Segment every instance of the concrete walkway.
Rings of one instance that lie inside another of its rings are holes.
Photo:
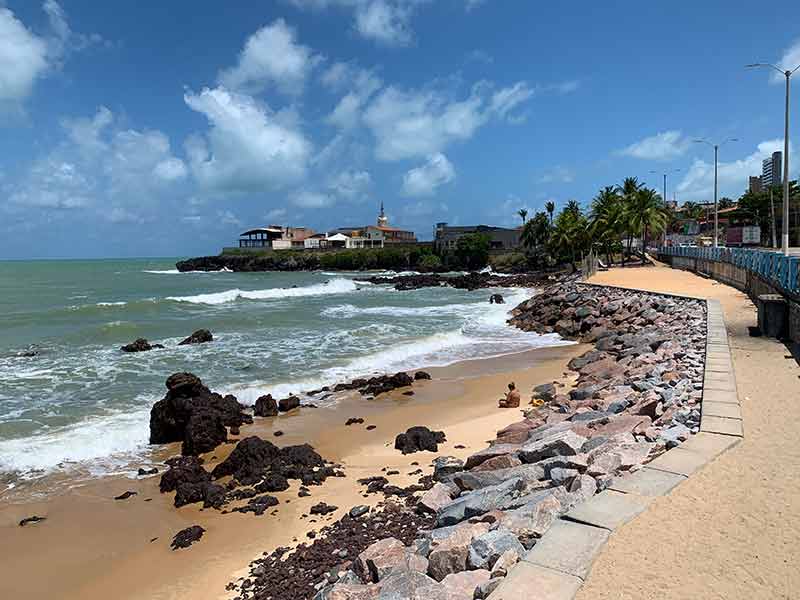
[[[785,346],[774,340],[750,336],[747,328],[756,325],[756,309],[745,295],[732,288],[689,273],[659,266],[654,268],[615,269],[597,274],[591,282],[714,299],[721,303],[728,331],[745,432],[745,440],[694,474],[666,496],[655,499],[647,510],[612,534],[576,597],[581,600],[670,598],[675,599],[800,599],[800,374],[800,368]]]

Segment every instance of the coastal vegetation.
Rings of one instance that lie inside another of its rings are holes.
[[[654,190],[645,186],[635,177],[624,179],[621,185],[603,187],[592,201],[589,211],[585,211],[575,200],[569,201],[558,214],[554,216],[555,206],[551,201],[546,204],[546,212],[538,212],[524,224],[521,238],[528,264],[532,269],[561,264],[570,264],[575,267],[577,261],[592,251],[603,256],[610,264],[614,255],[621,254],[623,265],[633,252],[633,241],[638,238],[648,239],[665,231],[669,220],[669,212],[661,196]]]

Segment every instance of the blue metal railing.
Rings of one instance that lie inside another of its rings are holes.
[[[800,294],[800,257],[794,256],[784,256],[776,252],[761,250],[740,248],[684,247],[676,246],[660,247],[658,251],[662,255],[682,257],[729,263],[757,274],[774,285],[791,294],[796,295]]]

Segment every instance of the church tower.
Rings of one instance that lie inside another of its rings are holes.
[[[377,219],[377,223],[378,227],[388,227],[388,219],[385,215],[383,202],[381,202],[380,213]]]

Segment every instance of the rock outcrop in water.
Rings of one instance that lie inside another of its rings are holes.
[[[178,345],[185,345],[207,343],[213,341],[213,336],[209,330],[205,329],[199,329],[191,334],[190,336],[181,341]]]
[[[121,352],[134,353],[148,351],[155,349],[164,348],[164,346],[160,344],[150,344],[148,340],[144,338],[138,338],[133,342],[125,345],[120,348]]]
[[[168,392],[163,399],[155,403],[151,410],[150,421],[150,443],[158,444],[183,441],[182,455],[196,455],[210,450],[227,440],[226,427],[239,427],[245,423],[252,423],[252,418],[232,395],[223,396],[210,391],[197,376],[190,373],[175,373],[166,380]]]
[[[461,275],[425,274],[404,275],[393,277],[379,277],[361,278],[355,280],[375,284],[392,285],[396,290],[403,291],[412,290],[429,287],[452,287],[457,289],[474,290],[495,287],[534,287],[550,280],[555,276],[542,273],[533,273],[505,276],[501,276],[494,273],[483,273],[474,272]]]

